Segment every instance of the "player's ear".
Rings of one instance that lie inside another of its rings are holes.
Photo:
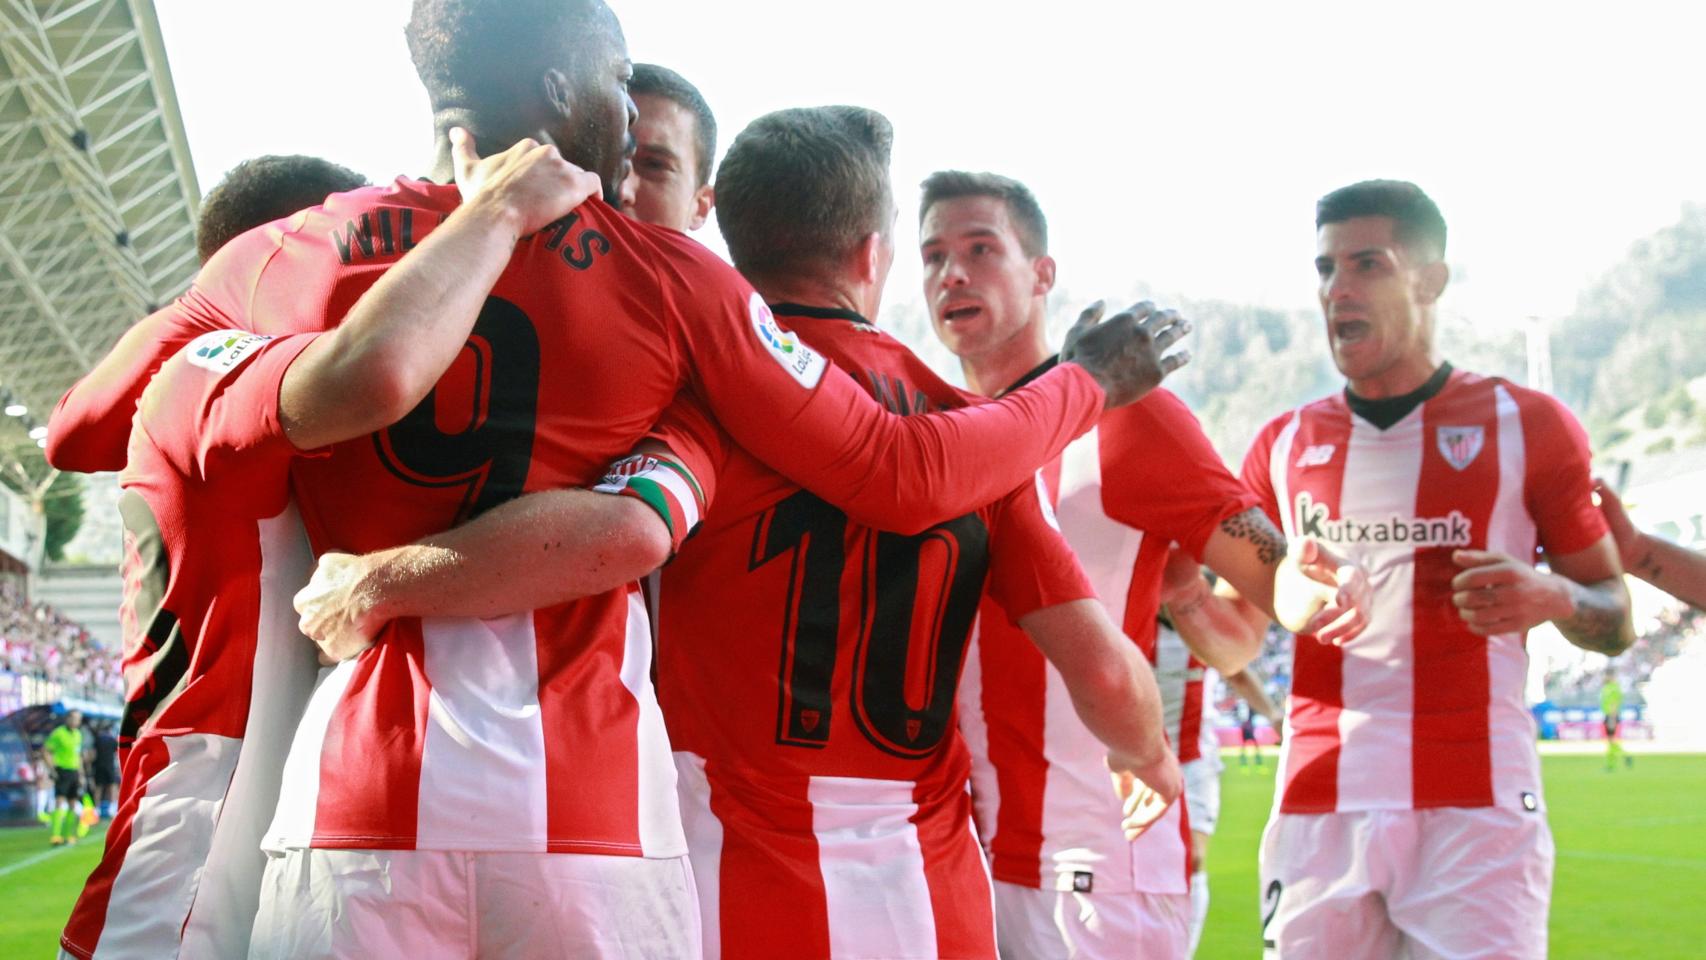
[[[880,283],[884,278],[887,265],[884,261],[885,247],[883,234],[874,231],[864,236],[853,253],[858,279],[863,282],[873,284]]]
[[[703,227],[715,203],[715,195],[714,186],[709,183],[698,188],[693,199],[693,213],[689,226],[689,231],[695,231]]]
[[[540,80],[544,106],[548,114],[555,119],[566,119],[571,116],[573,107],[571,92],[572,88],[568,77],[559,70],[552,68],[546,70]]]
[[[1449,267],[1442,261],[1436,261],[1424,265],[1419,272],[1419,280],[1417,298],[1420,303],[1433,304],[1442,296],[1449,280]]]
[[[1047,295],[1055,284],[1057,264],[1051,256],[1045,254],[1034,259],[1033,263],[1036,279],[1033,290],[1033,295]]]

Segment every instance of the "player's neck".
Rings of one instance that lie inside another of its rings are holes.
[[[1406,358],[1374,376],[1362,379],[1348,380],[1347,385],[1350,392],[1360,398],[1368,400],[1380,400],[1401,397],[1421,389],[1439,370],[1441,364],[1431,349],[1411,357]]]
[[[524,124],[516,124],[513,130],[464,108],[447,108],[434,115],[435,140],[432,160],[427,177],[434,183],[449,184],[454,182],[454,168],[448,130],[459,125],[474,136],[476,152],[483,158],[501,152],[523,139],[531,138],[542,143],[554,142],[544,130],[526,130]]]
[[[981,396],[996,397],[1055,354],[1047,339],[1045,324],[1040,319],[1025,326],[1019,333],[988,351],[960,358],[962,369],[968,389]]]
[[[785,277],[748,277],[754,287],[767,303],[792,303],[804,306],[848,310],[874,322],[879,302],[877,293],[867,284],[844,282],[804,276]]]

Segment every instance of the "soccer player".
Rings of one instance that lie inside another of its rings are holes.
[[[119,775],[118,744],[112,721],[104,721],[95,726],[91,770],[91,776],[94,786],[94,797],[102,817],[111,818],[116,810]]]
[[[1618,494],[1604,480],[1597,480],[1594,487],[1603,514],[1615,540],[1624,570],[1675,597],[1698,608],[1706,609],[1706,554],[1702,554],[1635,528]]]
[[[45,456],[56,469],[82,472],[121,471],[138,394],[165,356],[155,345],[164,337],[172,311],[160,311],[136,324],[121,337],[116,346],[62,396],[50,420]],[[202,200],[197,219],[196,238],[199,257],[203,265],[233,237],[254,227],[282,219],[325,200],[328,195],[367,186],[365,177],[329,161],[305,155],[268,155],[240,162]]]
[[[73,709],[67,712],[62,722],[51,730],[43,744],[43,751],[51,764],[55,799],[50,826],[50,844],[55,846],[77,843],[78,804],[84,792],[83,775],[83,731],[81,727],[82,714],[79,710]]]
[[[373,648],[339,667],[316,691],[291,749],[252,948],[263,957],[443,950],[597,952],[617,943],[660,954],[695,950],[697,924],[667,745],[651,689],[649,628],[637,594],[612,590],[494,622],[410,618],[390,624]],[[1133,401],[1161,379],[1170,325],[1127,317],[1080,330],[1069,347],[1074,362],[1005,402],[906,418],[889,413],[787,329],[729,266],[680,233],[634,221],[595,200],[519,246],[483,310],[467,351],[424,403],[391,428],[293,466],[293,488],[314,548],[371,552],[436,534],[527,491],[575,492],[632,449],[684,387],[696,394],[743,447],[860,518],[913,533],[1007,493],[1109,406]],[[631,115],[626,44],[616,17],[598,0],[416,0],[406,34],[440,131],[435,180],[450,179],[447,127],[464,124],[498,146],[540,131],[576,163],[605,177],[608,202],[625,159]],[[238,238],[213,259],[180,305],[187,328],[234,313],[278,318],[287,302],[323,328],[456,205],[456,188],[401,177],[389,187],[338,195],[287,228]],[[602,890],[542,902],[517,890]],[[539,552],[554,542],[548,524],[527,532]],[[550,565],[534,564],[538,583],[550,584]]]
[[[1276,804],[1261,845],[1263,938],[1273,957],[1545,956],[1554,847],[1545,821],[1534,723],[1524,703],[1526,630],[1550,619],[1572,644],[1610,656],[1626,648],[1633,638],[1616,547],[1591,499],[1588,439],[1570,412],[1548,395],[1456,369],[1438,359],[1434,339],[1437,305],[1447,283],[1445,222],[1432,200],[1410,182],[1368,181],[1333,191],[1318,203],[1316,270],[1328,344],[1347,389],[1274,418],[1257,436],[1244,463],[1244,478],[1289,535],[1320,537],[1365,564],[1376,586],[1370,629],[1354,643],[1336,645],[1298,637]],[[1534,567],[1537,546],[1546,552],[1548,571]]]
[[[1607,744],[1606,768],[1608,772],[1614,770],[1616,762],[1620,757],[1627,766],[1632,766],[1632,758],[1623,749],[1619,735],[1623,694],[1614,666],[1607,666],[1599,697],[1600,707],[1602,712],[1604,732]]]
[[[703,227],[715,201],[711,178],[716,149],[717,128],[713,113],[698,89],[675,71],[655,64],[635,63],[628,89],[638,111],[632,130],[636,144],[630,172],[622,187],[622,211],[639,220],[685,232]]]
[[[260,838],[276,799],[285,746],[315,676],[312,648],[291,628],[289,594],[306,577],[311,558],[287,493],[288,464],[299,455],[393,422],[415,406],[461,350],[484,297],[520,235],[539,229],[599,190],[597,179],[565,164],[552,146],[519,146],[486,162],[491,187],[462,206],[331,333],[270,338],[233,330],[201,336],[160,369],[139,405],[119,507],[126,529],[125,769],[120,813],[61,940],[66,954],[83,959],[113,956],[243,956],[260,889]]]
[[[995,880],[997,925],[1004,957],[1185,957],[1190,931],[1189,834],[1182,804],[1132,843],[1121,829],[1121,804],[1101,779],[1102,747],[1067,706],[1058,677],[1001,610],[985,606],[963,681],[960,718],[972,751],[978,820]],[[1270,617],[1279,569],[1300,560],[1225,466],[1182,401],[1160,389],[1138,403],[1109,415],[1044,471],[1059,522],[1113,619],[1153,663],[1162,573],[1173,542],[1242,587]],[[959,357],[968,384],[975,393],[997,397],[1043,375],[1057,363],[1046,337],[1046,301],[1055,276],[1043,212],[1026,186],[1000,175],[948,171],[927,178],[920,207],[925,296],[938,337]],[[1311,544],[1307,560],[1328,605],[1316,615],[1316,628],[1344,640],[1361,628],[1362,575]],[[1240,631],[1196,652],[1204,663],[1233,674],[1259,651],[1259,639]],[[1172,608],[1181,621],[1205,615],[1204,604],[1195,599]]]

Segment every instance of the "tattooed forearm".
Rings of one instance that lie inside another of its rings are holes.
[[[1287,545],[1284,537],[1259,507],[1250,509],[1226,518],[1220,525],[1220,529],[1231,538],[1249,540],[1257,546],[1259,559],[1266,566],[1276,565],[1287,554]]]
[[[1627,595],[1620,580],[1612,579],[1590,584],[1570,584],[1575,611],[1571,616],[1554,620],[1554,624],[1571,643],[1586,650],[1614,656],[1626,650],[1634,640],[1633,629],[1629,619]]]

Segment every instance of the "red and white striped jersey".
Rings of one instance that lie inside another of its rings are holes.
[[[288,497],[288,465],[298,455],[278,424],[278,395],[284,371],[313,336],[270,338],[229,330],[199,337],[163,367],[143,397],[135,418],[119,509],[125,528],[123,625],[126,704],[120,740],[124,759],[118,809],[99,861],[75,906],[60,943],[76,958],[191,956],[239,956],[246,952],[264,861],[257,844],[275,805],[289,735],[307,700],[316,672],[313,646],[297,632],[292,600],[313,565],[306,536]]]
[[[658,605],[659,699],[683,775],[684,814],[707,927],[707,954],[732,958],[993,956],[989,885],[970,820],[967,756],[953,717],[961,664],[984,589],[1011,618],[1092,595],[1091,588],[1041,504],[1034,481],[981,509],[910,535],[871,530],[724,441],[704,417],[670,419],[656,434],[697,478],[715,473],[714,501],[698,531],[661,574]],[[915,414],[964,405],[971,399],[942,381],[904,346],[851,312],[778,304],[776,316],[896,413]]]
[[[1158,625],[1153,667],[1163,706],[1164,723],[1169,740],[1174,745],[1180,764],[1186,764],[1203,756],[1204,684],[1208,667],[1192,653],[1175,629],[1164,622]]]
[[[1180,802],[1134,843],[1123,838],[1120,807],[1105,765],[1106,750],[1077,717],[1061,677],[1004,614],[985,603],[962,683],[961,725],[973,756],[972,778],[979,826],[995,878],[1009,883],[1062,890],[1179,893],[1187,891],[1188,830]],[[1198,558],[1218,523],[1256,502],[1221,461],[1187,406],[1164,388],[1127,407],[1104,414],[1097,429],[1074,442],[1045,473],[1060,526],[1115,622],[1154,663],[1161,576],[1170,545],[1176,541]]]
[[[596,200],[520,242],[485,303],[466,347],[423,402],[396,424],[292,467],[293,490],[314,549],[367,552],[419,540],[525,492],[595,484],[612,461],[631,450],[683,388],[693,388],[744,447],[825,495],[901,524],[962,499],[969,506],[1000,495],[1030,473],[995,451],[1009,434],[1042,461],[1091,419],[1104,398],[1087,373],[1071,370],[1005,410],[982,406],[931,419],[894,417],[776,321],[762,301],[728,265],[680,233],[643,224]],[[637,592],[618,590],[538,611],[485,621],[399,619],[386,626],[375,645],[320,684],[294,742],[270,847],[539,851],[670,857],[684,853],[670,752],[652,690],[650,630]],[[457,208],[457,188],[401,179],[391,185],[334,195],[324,204],[245,234],[220,249],[160,328],[166,333],[231,316],[315,331],[336,323],[363,292]],[[59,413],[99,435],[102,417],[81,415],[71,397]],[[887,494],[921,477],[922,495],[899,500]],[[149,357],[130,357],[132,373],[148,370]]]
[[[1523,633],[1481,638],[1468,630],[1452,604],[1453,549],[1492,550],[1530,561],[1539,546],[1561,555],[1588,549],[1607,532],[1603,519],[1591,501],[1588,440],[1573,416],[1555,398],[1496,379],[1455,370],[1436,394],[1385,431],[1354,414],[1343,395],[1331,396],[1277,417],[1260,432],[1244,463],[1244,478],[1289,537],[1315,536],[1367,569],[1374,603],[1366,633],[1341,648],[1298,637],[1276,808],[1287,813],[1492,806],[1533,809],[1542,793],[1533,722],[1524,700],[1527,659]]]

